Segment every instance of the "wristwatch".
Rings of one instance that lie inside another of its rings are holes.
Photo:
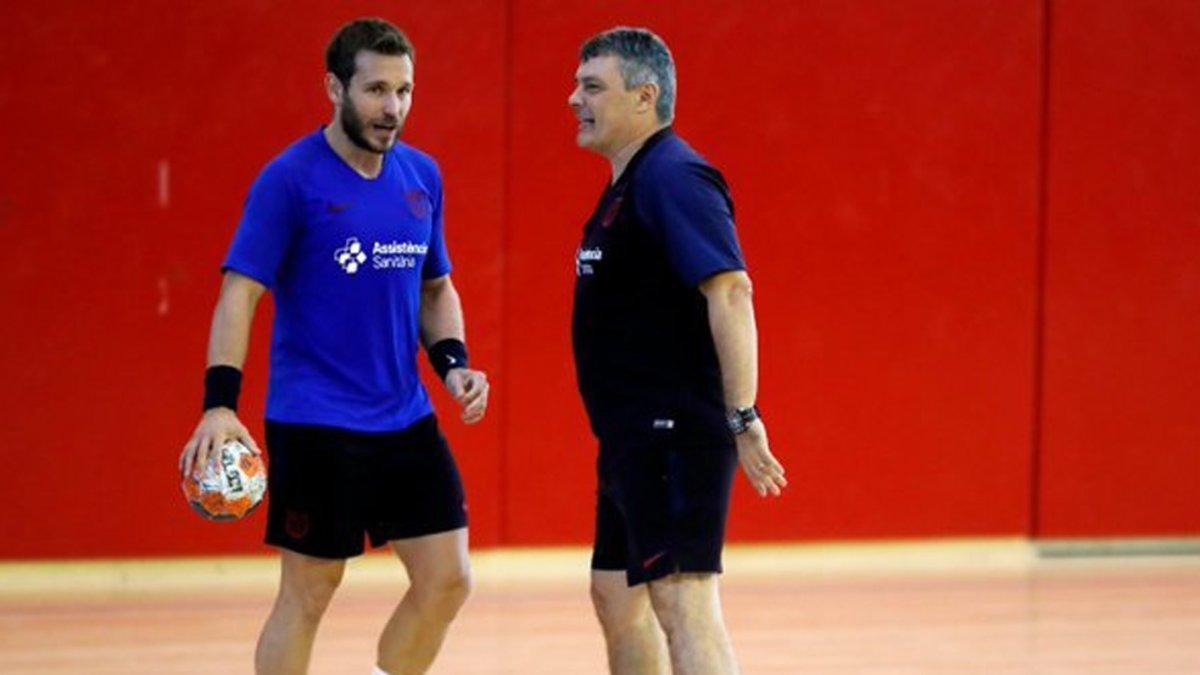
[[[726,420],[729,429],[735,435],[739,435],[746,432],[752,422],[761,418],[761,414],[756,404],[749,407],[737,408],[727,412]]]

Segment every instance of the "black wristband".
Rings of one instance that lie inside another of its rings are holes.
[[[204,411],[217,407],[225,407],[236,411],[243,373],[235,367],[224,365],[210,366],[206,371],[205,378]]]
[[[460,340],[453,338],[447,338],[427,347],[427,355],[431,365],[440,378],[444,381],[447,374],[453,368],[468,367],[468,357],[465,344]]]

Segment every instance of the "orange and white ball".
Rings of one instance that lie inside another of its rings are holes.
[[[230,440],[223,445],[219,452],[214,453],[198,477],[194,474],[185,476],[182,483],[183,492],[192,508],[206,518],[212,520],[235,520],[246,516],[260,504],[266,492],[266,469],[260,457],[236,440]]]

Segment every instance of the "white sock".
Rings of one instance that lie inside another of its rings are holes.
[[[381,668],[377,666],[375,666],[372,672],[372,675],[390,675]]]

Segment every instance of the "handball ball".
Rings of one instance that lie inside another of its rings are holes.
[[[235,440],[229,440],[221,447],[220,451],[212,456],[199,477],[188,475],[183,478],[182,489],[190,505],[205,518],[212,520],[235,520],[246,516],[262,501],[266,488],[266,472],[262,460],[244,445]]]

